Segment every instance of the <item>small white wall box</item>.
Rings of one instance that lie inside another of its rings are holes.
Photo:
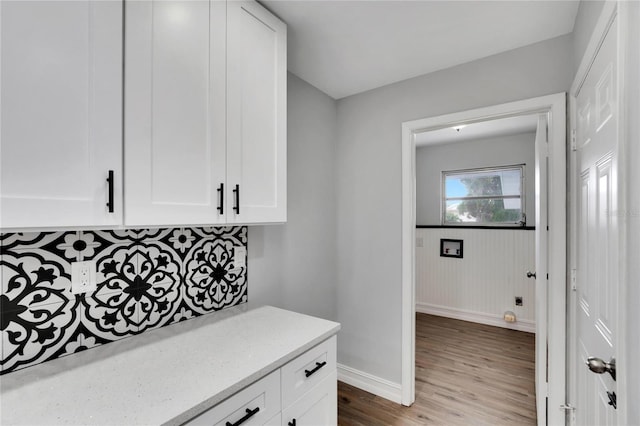
[[[440,257],[446,257],[463,258],[463,240],[445,239],[440,239]]]

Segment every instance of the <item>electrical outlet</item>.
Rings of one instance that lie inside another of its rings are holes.
[[[245,247],[241,246],[235,246],[234,249],[234,259],[233,263],[235,268],[242,268],[246,266],[246,258],[247,252]]]
[[[71,270],[72,292],[74,294],[78,294],[95,291],[96,289],[96,265],[95,261],[86,261],[82,262],[71,262]]]
[[[515,305],[518,306],[523,306],[523,297],[517,296],[515,298]]]
[[[422,248],[424,245],[424,241],[422,237],[417,237],[416,240],[416,247]]]

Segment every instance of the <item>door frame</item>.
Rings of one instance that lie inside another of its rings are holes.
[[[618,89],[618,149],[616,154],[619,158],[616,178],[618,183],[618,214],[624,215],[627,211],[627,163],[624,159],[626,150],[626,129],[627,123],[625,106],[627,105],[626,91],[620,89],[626,83],[625,68],[627,41],[625,35],[628,31],[629,26],[627,10],[629,6],[626,2],[614,0],[605,2],[575,76],[569,94],[569,120],[572,142],[569,158],[570,218],[569,237],[570,247],[577,247],[577,192],[579,188],[576,153],[573,140],[577,123],[577,96],[583,85],[599,50],[614,20],[618,19],[618,68],[617,73]],[[627,335],[626,324],[626,284],[627,264],[625,256],[627,244],[626,220],[618,220],[618,249],[620,253],[618,295],[619,302],[616,320],[617,325],[616,358],[617,370],[622,372],[627,371],[627,362],[625,340]],[[568,290],[568,322],[567,333],[568,351],[567,356],[568,406],[577,407],[577,345],[577,300],[572,283]],[[626,374],[617,374],[618,424],[627,424],[628,403],[627,380]],[[577,250],[573,249],[568,251],[568,256],[571,280],[575,280],[574,274],[577,269]],[[571,424],[575,424],[575,411],[570,417]]]
[[[549,164],[548,201],[548,221],[549,227],[547,249],[549,279],[547,299],[548,324],[554,324],[547,331],[548,369],[547,375],[549,379],[547,391],[549,424],[565,424],[565,412],[558,407],[565,404],[566,382],[566,217],[566,93],[550,95],[406,122],[402,123],[402,334],[402,363],[401,399],[402,405],[411,405],[415,400],[415,258],[416,203],[415,198],[416,159],[415,133],[511,116],[547,113],[549,118],[548,151]],[[547,424],[539,420],[538,424]]]

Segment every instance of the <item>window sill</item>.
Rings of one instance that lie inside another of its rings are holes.
[[[500,226],[462,225],[416,225],[416,228],[436,228],[459,229],[476,229],[499,230],[535,230],[535,226]]]

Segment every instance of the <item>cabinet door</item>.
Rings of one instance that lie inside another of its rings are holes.
[[[125,224],[130,225],[215,224],[224,223],[229,206],[220,204],[228,187],[221,188],[225,181],[225,107],[225,84],[226,2],[222,1],[127,1],[126,6],[125,86]]]
[[[0,6],[1,73],[0,82],[1,104],[0,149],[0,228],[14,228],[74,226],[106,226],[122,224],[122,3],[118,1],[101,2],[91,1],[1,1]],[[109,170],[113,170],[113,213],[107,206],[109,187],[107,180]]]
[[[328,426],[337,424],[337,373],[334,369],[329,375],[289,407],[284,409],[282,415],[282,426]]]
[[[233,1],[228,3],[228,98],[227,181],[229,185],[228,204],[236,209],[231,210],[227,219],[230,223],[286,222],[286,25],[257,3],[248,1]]]

